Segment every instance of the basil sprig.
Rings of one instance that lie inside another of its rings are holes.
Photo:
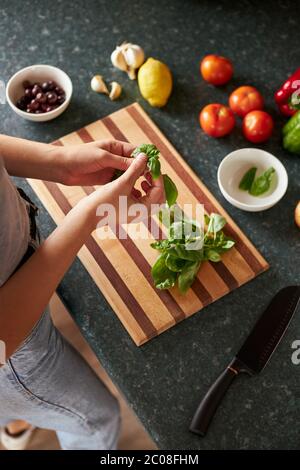
[[[143,153],[147,155],[148,159],[147,165],[153,179],[158,179],[161,174],[161,167],[159,159],[160,152],[154,144],[142,144],[136,148],[132,154],[135,158],[138,154]],[[168,175],[164,174],[163,177],[165,193],[167,202],[169,207],[172,207],[176,202],[178,195],[178,191],[176,186],[172,179]]]
[[[223,229],[226,223],[225,218],[218,214],[213,213],[209,216],[205,216],[206,231],[195,221],[187,219],[184,216],[179,220],[174,219],[174,211],[171,211],[169,219],[168,238],[154,242],[150,245],[161,253],[152,268],[152,278],[157,289],[168,289],[178,284],[179,291],[184,294],[192,285],[196,277],[202,262],[208,260],[212,262],[217,262],[221,260],[221,255],[233,247],[235,242],[224,234]]]
[[[257,171],[257,167],[252,167],[245,173],[239,184],[239,188],[242,190],[248,191],[251,195],[255,196],[259,196],[263,194],[269,190],[271,184],[272,178],[276,170],[272,167],[268,168],[266,171],[256,178],[255,177]]]

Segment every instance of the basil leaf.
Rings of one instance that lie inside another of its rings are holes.
[[[195,226],[183,219],[178,221],[174,221],[171,225],[169,229],[169,240],[173,240],[176,244],[176,242],[189,243],[194,240],[199,233],[199,231],[197,231]]]
[[[145,154],[149,157],[158,157],[160,152],[154,144],[142,144],[139,146],[133,151],[132,156],[133,157],[137,157],[140,153],[144,153]]]
[[[241,180],[239,184],[239,189],[247,191],[249,191],[253,183],[257,169],[256,167],[252,167],[245,173]]]
[[[215,237],[217,233],[218,232],[226,225],[226,219],[222,216],[219,214],[211,213],[209,223],[207,229],[207,233],[213,233]]]
[[[213,262],[217,262],[221,261],[221,257],[219,253],[217,251],[213,250],[208,250],[207,255],[207,259]]]
[[[156,241],[150,244],[151,247],[162,252],[169,248],[170,244],[169,240],[163,239],[165,240],[162,240]]]
[[[183,221],[176,221],[171,224],[169,228],[169,239],[174,240],[172,241],[184,240],[184,228]]]
[[[197,251],[202,250],[204,242],[204,240],[203,236],[199,236],[201,237],[197,237],[186,240],[185,246],[188,251]]]
[[[168,253],[165,260],[165,265],[166,263],[167,268],[174,272],[181,272],[184,267],[186,263],[186,261],[185,260],[178,257],[172,256],[172,255]]]
[[[152,268],[151,272],[155,287],[159,289],[167,289],[174,286],[176,281],[177,276],[176,272],[171,271],[166,265],[165,261],[167,255],[164,253],[159,256]]]
[[[204,220],[206,225],[208,226],[210,221],[210,217],[206,214],[204,214]]]
[[[159,159],[154,157],[150,157],[147,164],[148,167],[152,177],[154,180],[159,178],[159,177],[161,173],[161,168]]]
[[[187,250],[184,244],[178,244],[168,250],[168,253],[174,256],[177,256],[185,260],[190,261],[200,261],[202,258],[202,251],[200,250]]]
[[[256,179],[254,181],[250,189],[250,194],[254,196],[258,196],[263,194],[269,190],[272,178],[274,173],[275,173],[275,169],[272,167],[268,168],[263,174]]]
[[[164,174],[163,176],[164,186],[165,193],[167,202],[169,207],[171,207],[176,203],[178,195],[178,191],[176,185],[168,175]]]
[[[160,175],[161,174],[160,167],[159,156],[160,152],[154,144],[142,144],[136,148],[131,155],[133,157],[137,157],[140,153],[144,153],[148,157],[148,161],[147,165],[151,174],[153,178],[153,179],[157,179]]]
[[[182,270],[178,276],[178,286],[181,293],[186,293],[186,292],[193,283],[201,264],[201,262],[189,262],[191,263],[187,263],[183,270]]]
[[[230,249],[235,245],[235,241],[230,239],[228,239],[223,242],[225,243],[222,243],[222,250],[225,250],[226,251]]]

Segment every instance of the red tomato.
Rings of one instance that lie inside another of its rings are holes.
[[[242,127],[243,133],[247,140],[254,143],[258,143],[263,142],[269,139],[272,133],[274,125],[272,117],[267,113],[263,111],[257,110],[259,111],[253,111],[249,113],[244,117]]]
[[[228,82],[231,78],[233,74],[233,68],[232,64],[230,60],[224,57],[215,55],[208,55],[200,62],[200,70],[203,77],[206,81],[212,84],[217,86],[222,85]]]
[[[237,114],[242,117],[243,117],[251,111],[255,110],[259,110],[263,109],[264,101],[262,96],[257,89],[251,86],[242,86],[233,91],[229,98],[229,105],[232,110]]]
[[[235,125],[235,120],[234,115],[232,111],[229,107],[219,104],[209,104],[202,109],[199,116],[200,125],[205,133],[213,137],[221,137],[230,133]]]

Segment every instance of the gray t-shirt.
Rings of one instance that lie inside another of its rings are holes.
[[[0,286],[4,284],[9,277],[15,270],[27,249],[30,238],[30,230],[28,212],[28,205],[20,196],[12,182],[5,168],[3,159],[0,156]]]

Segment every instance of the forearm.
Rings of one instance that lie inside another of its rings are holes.
[[[94,208],[89,204],[79,203],[66,217],[62,223],[48,238],[31,257],[0,289],[0,340],[4,341],[6,345],[7,358],[11,355],[29,333],[46,307],[54,291],[73,261],[77,253],[91,232],[95,224]]]
[[[63,170],[59,147],[53,145],[30,141],[25,139],[16,138],[4,135],[0,135],[0,154],[4,159],[6,168],[9,174],[13,176],[27,177],[59,182],[62,180],[62,172]]]

